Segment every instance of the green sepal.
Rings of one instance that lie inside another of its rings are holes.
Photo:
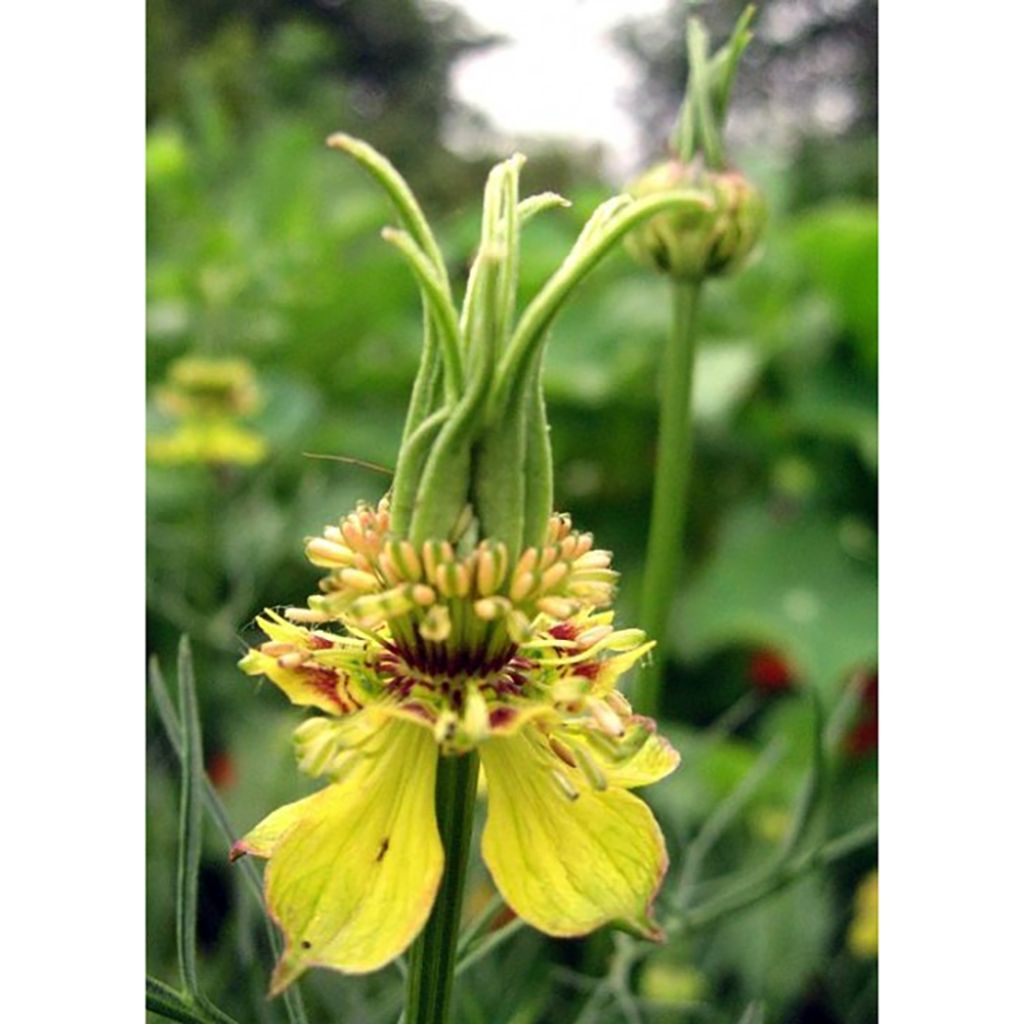
[[[527,401],[521,400],[515,404],[508,415],[485,430],[475,452],[472,497],[482,536],[506,544],[513,563],[517,560],[523,543],[524,515]]]
[[[543,391],[543,351],[536,354],[527,385],[525,428],[526,455],[525,460],[525,503],[523,537],[523,547],[540,546],[545,542],[549,519],[553,511],[553,462],[549,428]]]

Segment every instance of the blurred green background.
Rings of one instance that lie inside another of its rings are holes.
[[[322,140],[336,128],[364,137],[390,156],[419,194],[458,282],[476,241],[482,183],[489,162],[507,154],[493,127],[452,99],[451,72],[462,56],[500,45],[457,8],[404,0],[353,2],[150,0],[148,18],[148,378],[150,438],[172,435],[178,424],[154,397],[176,359],[186,355],[242,356],[253,365],[263,400],[242,425],[266,439],[267,456],[252,466],[196,461],[148,466],[148,646],[171,675],[178,636],[188,632],[194,644],[208,769],[240,831],[304,789],[291,761],[290,732],[302,715],[271,688],[257,688],[234,667],[261,607],[303,601],[318,574],[302,557],[303,538],[388,486],[385,475],[303,453],[341,455],[393,466],[420,340],[419,298],[399,256],[378,238],[391,213],[379,191]],[[819,690],[832,720],[823,802],[812,829],[820,840],[875,818],[877,789],[876,536],[877,251],[874,4],[857,0],[769,0],[739,79],[732,157],[768,195],[772,219],[757,258],[738,277],[707,286],[700,315],[694,488],[672,635],[660,639],[672,654],[662,724],[683,754],[683,768],[647,793],[674,855],[663,899],[670,903],[687,843],[753,767],[758,784],[702,865],[702,885],[767,864],[787,828],[808,764],[812,733],[806,686]],[[469,1022],[670,1021],[737,1022],[751,1003],[762,1003],[766,1021],[857,1024],[877,1019],[876,968],[868,902],[876,851],[868,848],[707,929],[662,946],[631,968],[627,1006],[594,987],[608,970],[613,937],[560,943],[525,930],[460,978],[456,1020]],[[619,617],[629,623],[639,590],[655,446],[657,369],[668,320],[668,284],[614,255],[555,324],[546,378],[556,460],[556,503],[614,552],[623,580]],[[259,913],[228,863],[222,837],[207,829],[200,884],[201,970],[210,996],[240,1021],[284,1021],[282,1007],[263,998],[269,973]],[[523,248],[523,296],[528,298],[563,257],[589,212],[622,184],[604,179],[593,148],[517,139],[528,156],[524,188],[561,190],[575,205],[530,223]],[[175,983],[173,927],[178,767],[152,713],[148,753],[148,969]],[[626,3],[616,44],[636,63],[639,86],[630,108],[650,147],[633,162],[658,154],[684,81],[682,4],[661,18],[629,23]],[[313,971],[301,983],[313,1023],[395,1021],[403,996],[400,972],[391,968],[364,979]],[[478,128],[476,156],[460,156],[445,145],[452,119]],[[700,9],[719,38],[740,8],[723,1]],[[468,904],[477,910],[491,895],[485,872],[474,863]]]

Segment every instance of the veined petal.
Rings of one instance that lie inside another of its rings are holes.
[[[335,715],[348,713],[355,707],[344,690],[344,674],[342,670],[316,663],[312,652],[330,648],[331,642],[305,628],[289,622],[275,612],[268,610],[265,615],[257,618],[257,624],[270,639],[270,643],[250,649],[238,666],[249,675],[264,675],[282,690],[292,703],[301,706],[311,706]],[[279,655],[268,650],[277,644],[283,653]]]
[[[535,729],[528,727],[514,736],[490,739],[480,750],[488,781],[488,814],[482,842],[482,854],[496,885],[507,902],[525,921],[548,934],[565,937],[582,935],[612,921],[651,939],[661,935],[650,916],[650,907],[668,865],[663,836],[649,808],[639,799],[621,789],[596,790],[583,783],[576,787],[569,775],[577,770],[560,765]]]
[[[237,850],[271,858],[264,879],[269,912],[285,933],[286,947],[273,975],[271,993],[278,993],[311,966],[324,966],[348,973],[375,971],[401,953],[418,934],[430,913],[443,868],[443,855],[434,813],[437,747],[429,731],[396,719],[385,723],[342,779],[316,794],[274,812],[239,843]]]
[[[624,720],[625,734],[620,738],[612,738],[591,725],[567,727],[555,732],[556,736],[563,739],[571,751],[582,746],[595,763],[608,786],[629,789],[653,784],[671,773],[679,764],[680,756],[666,738],[657,734],[655,722],[649,718],[635,715]]]

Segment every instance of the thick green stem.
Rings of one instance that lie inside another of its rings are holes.
[[[658,442],[653,501],[641,605],[640,625],[658,644],[653,661],[639,673],[634,702],[638,711],[645,714],[656,714],[658,708],[665,658],[666,628],[681,561],[683,530],[690,478],[692,420],[691,409],[692,382],[696,348],[695,319],[700,282],[681,281],[674,284],[672,329],[663,360]]]
[[[438,766],[436,789],[436,812],[445,858],[445,870],[432,913],[423,931],[410,950],[405,1024],[447,1024],[449,1014],[458,940],[463,888],[472,833],[474,804],[479,770],[478,757],[475,752],[460,756],[441,757]]]

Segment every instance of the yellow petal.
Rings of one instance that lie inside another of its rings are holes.
[[[649,909],[667,868],[667,856],[661,831],[645,803],[621,789],[595,790],[578,777],[581,773],[556,759],[536,729],[529,727],[514,736],[491,739],[480,748],[488,780],[488,815],[482,842],[483,857],[503,898],[525,921],[548,934],[565,937],[582,935],[613,921],[648,938],[661,937]]]
[[[229,860],[233,861],[246,854],[265,858],[270,857],[272,852],[287,832],[304,819],[322,813],[325,806],[329,807],[330,786],[310,796],[280,807],[265,818],[232,846]]]
[[[335,715],[349,712],[353,707],[344,695],[344,673],[338,669],[310,661],[295,667],[286,667],[277,656],[266,654],[258,648],[252,648],[238,664],[247,675],[264,675],[282,690],[292,703],[301,706],[311,706]],[[271,641],[291,645],[299,654],[310,655],[314,648],[311,631],[289,622],[276,613],[268,610],[265,615],[257,618],[257,623]]]
[[[563,738],[570,749],[581,746],[596,763],[608,786],[628,789],[653,784],[671,773],[679,765],[680,755],[665,738],[657,734],[655,721],[641,716],[633,716],[625,721],[625,735],[621,738],[611,738],[597,728],[587,726],[558,730],[555,735]]]
[[[310,797],[274,812],[241,841],[238,851],[271,857],[265,878],[267,906],[285,934],[286,947],[273,975],[271,991],[275,995],[311,966],[322,966],[353,974],[376,970],[400,954],[420,931],[430,912],[443,869],[443,853],[433,812],[437,748],[429,731],[396,719],[382,726],[376,738],[360,749],[363,754],[341,780]]]

